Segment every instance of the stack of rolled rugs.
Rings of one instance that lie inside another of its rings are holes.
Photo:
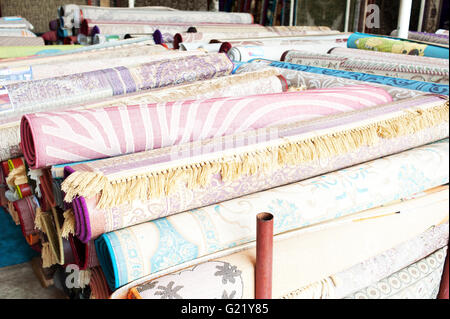
[[[24,18],[19,16],[9,16],[7,17],[0,17],[0,59],[4,60],[27,56],[42,55],[52,52],[58,52],[75,48],[77,46],[59,45],[64,43],[56,43],[56,38],[53,40],[49,38],[49,33],[44,33],[41,37],[32,32],[34,28],[30,22]],[[3,78],[16,78],[20,77],[24,78],[29,75],[28,70],[17,69],[12,72],[9,70],[0,70],[0,85]],[[55,44],[50,47],[46,46],[48,44]]]
[[[44,45],[44,41],[42,37],[39,37],[32,31],[34,28],[32,24],[24,18],[19,16],[6,16],[4,17],[0,17],[0,59],[8,58],[22,55],[27,53],[31,47],[42,46]],[[1,72],[0,76],[4,76]]]
[[[17,16],[6,16],[4,17],[0,17],[0,46],[20,45],[18,46],[26,45],[26,43],[37,43],[36,41],[43,40],[38,38],[32,31],[34,28],[32,24],[24,18]]]
[[[333,35],[304,35],[307,40],[255,39],[251,35],[227,44],[227,52],[194,48],[176,50],[145,37],[125,39],[59,53],[0,62],[0,68],[32,68],[32,78],[7,80],[1,87],[0,124],[0,203],[20,227],[29,245],[41,254],[42,265],[68,295],[96,299],[255,298],[256,216],[263,212],[273,214],[273,252],[271,298],[437,298],[441,282],[449,237],[449,140],[448,59],[347,48]],[[136,24],[151,16],[154,21],[172,23],[180,17],[207,23],[252,23],[251,16],[233,13],[187,14],[181,11],[155,8],[149,11],[116,10],[113,18],[135,19]],[[81,24],[112,19],[109,9],[84,6],[64,6],[60,13],[66,28],[81,28]],[[241,57],[250,56],[245,46],[263,48],[255,59],[233,59],[230,52],[240,50]],[[76,288],[65,286],[66,278],[75,268],[78,272]],[[276,55],[273,49],[286,40]],[[332,47],[323,52],[324,40]]]
[[[58,10],[58,18],[49,23],[50,28],[49,35],[57,41],[67,44],[99,44],[124,39],[148,36],[152,37],[156,44],[163,44],[171,48],[190,48],[204,46],[209,50],[219,50],[218,42],[230,39],[265,38],[276,39],[282,37],[303,37],[307,35],[340,35],[339,39],[344,36],[338,31],[332,30],[328,27],[302,26],[264,26],[254,23],[253,16],[248,13],[238,13],[203,11],[186,11],[163,7],[117,8],[101,7],[68,4],[61,6]],[[207,45],[212,40],[216,45]]]

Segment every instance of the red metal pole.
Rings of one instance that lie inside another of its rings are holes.
[[[437,298],[438,299],[449,299],[449,251],[447,251],[447,255],[444,267],[441,281],[440,288]]]
[[[257,215],[256,257],[255,280],[255,299],[272,299],[272,270],[273,248],[273,215],[269,213],[261,213]]]

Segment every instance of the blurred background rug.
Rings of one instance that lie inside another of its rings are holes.
[[[0,207],[0,268],[2,267],[14,265],[26,262],[32,259],[33,257],[38,256],[38,253],[31,249],[22,234],[20,226],[15,225],[11,217],[4,209]]]

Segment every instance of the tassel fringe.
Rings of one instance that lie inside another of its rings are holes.
[[[25,165],[18,166],[20,167],[15,168],[10,171],[6,180],[7,185],[14,188],[15,186],[28,183],[28,182],[25,169]]]
[[[80,288],[84,288],[88,286],[90,281],[91,275],[90,269],[85,269],[87,270],[80,270],[79,275],[79,284]]]
[[[307,89],[308,88],[304,85],[300,85],[302,86],[294,87],[290,87],[288,90],[288,92],[293,92],[306,91]]]
[[[66,210],[63,214],[64,218],[64,222],[61,231],[61,237],[67,239],[69,235],[70,234],[74,234],[75,232],[75,217],[72,209],[68,209],[70,210]]]
[[[283,299],[328,299],[333,298],[334,294],[334,290],[336,286],[336,282],[332,276],[327,278],[326,278],[302,288],[296,290],[280,298]]]
[[[48,242],[44,242],[42,245],[42,250],[41,254],[42,262],[42,266],[45,268],[51,267],[53,265],[57,264],[58,262],[52,251],[50,246]]]
[[[10,201],[7,202],[8,207],[8,211],[12,219],[16,225],[20,225],[20,220],[17,211],[15,209],[14,204]]]
[[[42,220],[41,220],[43,212],[42,211],[40,207],[37,207],[36,210],[35,214],[35,218],[34,223],[35,221],[35,229],[37,229],[44,232],[42,224]]]
[[[158,172],[149,172],[121,179],[111,180],[99,173],[75,171],[62,184],[62,189],[66,194],[64,201],[71,202],[76,195],[88,198],[101,194],[96,208],[101,209],[113,207],[136,200],[144,201],[173,193],[177,188],[177,184],[184,183],[187,188],[191,189],[208,186],[212,175],[219,172],[224,182],[236,180],[244,175],[268,174],[276,169],[286,166],[292,166],[311,161],[343,154],[357,150],[361,147],[376,145],[380,139],[389,139],[408,135],[449,121],[449,102],[447,101],[441,105],[424,110],[420,109],[406,112],[400,116],[360,127],[296,141],[287,139],[279,145],[268,147],[264,149],[220,158],[215,160],[187,165]]]

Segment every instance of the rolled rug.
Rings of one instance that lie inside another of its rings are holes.
[[[8,162],[7,161],[4,161],[0,162],[0,185],[6,185],[5,175],[6,176],[7,176],[9,172]]]
[[[76,264],[75,256],[73,253],[71,244],[68,238],[62,238],[62,242],[64,258],[64,263],[63,267],[68,267],[66,266]]]
[[[119,57],[110,57],[98,58],[90,60],[83,59],[77,60],[75,59],[69,64],[65,61],[33,65],[30,66],[31,76],[22,80],[23,81],[47,79],[76,74],[79,74],[80,70],[86,72],[109,69],[116,67],[126,67],[158,61],[179,58],[196,55],[205,55],[206,53],[202,51],[194,51],[184,52],[168,50],[162,51],[158,51],[149,55],[147,50],[134,50],[136,51],[133,56]],[[4,84],[21,82],[16,76],[16,79],[12,79],[9,81],[5,81]],[[8,71],[13,72],[14,68],[9,68]]]
[[[193,100],[144,105],[130,105],[125,108],[115,107],[77,111],[70,111],[39,114],[28,114],[23,117],[21,123],[21,142],[25,157],[30,167],[37,168],[57,164],[114,156],[122,154],[133,153],[220,136],[251,130],[282,122],[287,113],[291,116],[290,121],[297,116],[305,119],[352,110],[392,101],[391,97],[383,90],[366,86],[354,86],[338,89],[325,89],[283,93],[267,94],[246,97]],[[100,133],[84,139],[80,144],[80,139],[88,122]],[[73,127],[71,131],[66,129],[69,122]],[[46,128],[53,126],[53,134]],[[118,124],[123,122],[121,131]],[[106,136],[100,130],[106,130]],[[330,93],[335,97],[329,98]]]
[[[42,46],[44,45],[44,41],[43,37],[29,37],[7,36],[0,36],[0,45],[1,47],[8,46]]]
[[[432,33],[423,32],[409,31],[408,34],[408,39],[431,43],[449,45],[449,37],[448,35]],[[397,36],[398,34],[398,30],[395,30],[391,32],[392,37],[393,36]]]
[[[187,30],[190,24],[161,23],[146,21],[138,22],[140,21],[130,21],[98,20],[84,19],[81,23],[80,32],[85,35],[93,35],[94,33],[105,34],[115,34],[119,33],[123,34],[130,33],[142,34],[143,33],[151,34],[158,30],[174,34],[178,32],[183,32]],[[95,26],[97,29],[93,30]]]
[[[415,237],[448,218],[448,194],[439,194],[439,196],[430,196],[387,205],[354,215],[345,222],[331,224],[322,228],[314,226],[287,234],[279,239],[275,235],[273,266],[273,282],[272,293],[274,298],[292,297],[293,294],[299,294],[297,288],[306,286],[310,291],[315,289],[309,285],[322,279],[324,274],[332,274],[383,252]],[[233,299],[254,298],[255,253],[255,247],[214,259],[174,273],[133,285],[128,294],[129,298],[169,299],[176,298],[190,299],[205,298]],[[333,289],[332,282],[318,291],[325,296]],[[115,293],[112,297],[121,295],[129,286]],[[372,218],[357,218],[366,214],[372,214]],[[313,293],[302,291],[305,297]],[[433,213],[429,215],[429,208],[433,208]],[[403,227],[407,223],[411,228]],[[382,231],[383,237],[378,236]]]
[[[64,39],[66,37],[72,36],[76,35],[73,30],[72,28],[61,28],[61,27],[57,29],[57,35],[59,39]]]
[[[0,28],[0,37],[36,37],[36,35],[32,32],[30,30],[22,29],[16,29],[4,28]]]
[[[193,23],[189,25],[189,27],[182,31],[197,32],[229,32],[253,30],[254,31],[266,31],[266,27],[259,24],[227,24],[197,23]]]
[[[75,237],[70,234],[67,240],[70,244],[70,250],[64,255],[73,256],[73,261],[72,263],[77,265],[81,270],[85,270],[94,267],[99,266],[99,262],[97,257],[97,253],[96,253],[94,241],[90,241],[87,243],[83,243]],[[63,238],[63,241],[66,240]]]
[[[270,31],[272,31],[285,36],[293,36],[298,35],[302,33],[307,34],[333,34],[342,33],[339,31],[335,30],[331,30],[331,28],[327,26],[266,26],[265,28]]]
[[[87,54],[96,52],[100,50],[106,50],[104,51],[114,50],[122,48],[126,48],[130,46],[151,45],[155,44],[151,37],[141,37],[139,38],[125,39],[120,41],[86,46],[79,46],[75,49],[71,50],[60,51],[54,52],[48,52],[43,56],[37,55],[33,56],[29,56],[21,58],[11,59],[6,59],[0,60],[0,65],[8,65],[18,63],[26,63],[32,61],[35,63],[38,61],[45,61],[48,59],[61,58],[71,60],[71,57],[68,58],[67,55],[76,54]],[[162,46],[160,49],[163,50]]]
[[[93,105],[90,104],[85,106],[95,108],[105,106],[135,104],[162,102],[171,100],[200,99],[211,98],[215,96],[243,96],[249,94],[258,94],[282,92],[287,90],[284,79],[278,77],[278,73],[274,68],[271,70],[261,70],[209,80],[162,90],[156,90],[150,93],[130,95],[125,98],[121,98],[110,100],[105,100]],[[54,178],[63,178],[62,172],[66,164],[61,164],[52,166],[52,173]],[[70,163],[72,165],[78,163]]]
[[[26,175],[26,167],[25,162],[23,157],[18,157],[16,158],[12,158],[2,162],[2,169],[5,179],[6,184],[10,185],[13,183],[17,184],[24,183],[28,182]],[[15,182],[16,178],[19,181]]]
[[[222,42],[229,42],[232,46],[247,45],[266,45],[270,46],[283,45],[299,45],[305,42],[312,41],[319,42],[334,42],[336,47],[342,44],[346,44],[347,40],[350,35],[349,33],[340,33],[338,34],[322,34],[312,35],[290,36],[264,37],[249,38],[231,39],[221,39]]]
[[[147,40],[143,41],[138,39],[127,39],[112,43],[108,43],[88,46],[84,46],[82,49],[72,50],[61,52],[66,54],[28,57],[29,58],[13,61],[9,61],[5,63],[0,62],[0,66],[3,68],[28,67],[32,66],[34,67],[41,64],[46,64],[50,65],[54,63],[66,62],[66,67],[71,62],[84,60],[82,61],[99,60],[104,59],[106,54],[108,58],[129,57],[135,55],[152,55],[167,52],[167,49],[159,45],[149,44]],[[133,43],[127,43],[131,40],[139,40],[139,42]],[[85,50],[86,48],[90,48],[90,50]]]
[[[67,243],[63,243],[62,232],[62,228],[64,220],[63,210],[56,206],[51,188],[51,176],[49,170],[43,170],[43,174],[39,178],[41,182],[39,186],[42,196],[39,201],[40,207],[37,207],[34,221],[35,229],[40,230],[44,235],[42,241],[42,258],[46,268],[56,264],[64,265],[66,263],[65,258],[65,252],[67,249]],[[68,262],[72,261],[73,257],[71,255]]]
[[[164,44],[166,45],[173,42],[173,33],[165,32],[164,33],[160,30],[158,29],[153,32],[153,38],[156,44]]]
[[[279,71],[275,69],[257,70],[240,74],[225,76],[161,89],[153,90],[149,92],[130,94],[122,98],[117,97],[84,105],[87,108],[95,108],[111,106],[124,106],[132,104],[142,104],[157,103],[187,100],[197,100],[208,99],[218,97],[242,97],[248,95],[256,95],[270,93],[280,93],[287,90],[286,83],[283,77],[279,76]]]
[[[172,23],[193,23],[198,22],[221,23],[241,23],[249,24],[253,23],[253,15],[246,13],[214,12],[210,11],[194,11],[172,10],[155,10],[150,7],[128,8],[113,8],[107,7],[81,6],[71,5],[76,7],[70,11],[74,14],[70,14],[64,9],[64,18],[69,17],[74,20],[73,25],[75,26],[80,24],[82,19],[102,20],[137,21],[146,21]]]
[[[125,38],[126,34],[95,34],[92,38],[92,43],[95,44],[103,43],[113,41],[121,40]]]
[[[371,298],[380,298],[381,294],[376,290],[380,289],[384,293],[389,293],[390,287],[383,282],[385,278],[380,276],[390,277],[397,271],[401,271],[402,282],[411,283],[411,279],[403,270],[411,265],[421,261],[429,255],[447,245],[448,239],[448,234],[447,239],[444,244],[432,250],[429,250],[436,245],[438,239],[430,237],[429,242],[423,243],[413,239],[399,245],[363,262],[356,265],[341,272],[322,279],[305,287],[300,288],[283,298],[298,299],[312,298],[317,299],[339,299],[344,298],[356,292],[358,288],[364,291]],[[433,229],[440,229],[444,227],[448,228],[448,223],[431,228]],[[412,271],[413,278],[417,279],[419,272]],[[409,248],[406,253],[397,249],[401,247]],[[376,285],[378,289],[367,289],[368,286]],[[422,238],[428,235],[429,230],[419,237]],[[398,287],[398,281],[393,283]],[[355,291],[349,292],[357,287]],[[410,245],[414,243],[418,246]],[[423,245],[426,244],[425,250]],[[387,299],[386,295],[383,299]]]
[[[284,298],[304,299],[302,298],[317,298],[321,299],[326,298],[338,299],[342,298],[379,281],[408,266],[422,259],[443,247],[447,246],[448,240],[448,216],[447,221],[429,229],[420,235],[410,240],[404,242],[384,252],[333,275],[323,278],[319,281],[298,289]],[[443,185],[415,195],[407,200],[417,198],[429,194],[439,192],[443,190],[448,190],[448,185]],[[314,287],[315,294],[309,296],[304,293]],[[387,288],[381,287],[385,293]],[[373,295],[376,297],[377,293]]]
[[[439,286],[442,278],[443,268],[448,247],[444,247],[415,263],[395,273],[356,292],[345,297],[345,299],[436,299],[439,290]]]
[[[223,76],[231,73],[233,65],[226,55],[217,53],[205,55],[192,55],[184,57],[156,61],[125,67],[111,68],[52,78],[18,83],[4,85],[10,103],[4,112],[6,119],[14,118],[27,113],[39,111],[56,109],[65,105],[85,102],[93,100],[174,85]],[[50,87],[54,88],[50,91],[42,89]]]
[[[31,56],[38,55],[47,55],[45,54],[68,50],[72,50],[80,46],[78,45],[56,45],[48,46],[42,45],[40,46],[8,46],[2,47],[0,54],[0,59]]]
[[[440,34],[449,35],[449,30],[447,29],[439,29],[434,33],[436,34]]]
[[[195,26],[195,30],[197,33],[212,34],[225,34],[225,38],[234,38],[241,33],[249,34],[248,38],[255,37],[262,37],[265,35],[272,37],[276,36],[287,37],[300,37],[314,35],[325,35],[340,34],[339,31],[330,30],[330,28],[326,27],[302,26],[263,26],[255,24],[250,25],[234,26],[227,27],[219,26]],[[246,36],[241,36],[238,38],[246,38]]]
[[[306,32],[313,31],[326,33],[330,32],[331,33],[339,33],[339,31],[333,30],[332,31],[330,27],[324,26],[298,25],[300,26],[266,26],[265,28],[272,31],[280,33],[287,32],[295,32],[302,31]]]
[[[307,51],[294,49],[284,52],[281,60],[289,63],[327,68],[332,69],[352,71],[398,78],[410,79],[413,80],[445,84],[449,84],[449,69],[447,68],[416,65],[403,62],[402,63],[392,62],[367,60],[363,58],[350,58],[339,56],[332,56],[328,54],[318,54]],[[230,57],[230,52],[234,49],[231,49],[228,54]]]
[[[0,29],[5,29],[3,28],[10,29],[34,29],[33,25],[27,20],[26,19],[19,16],[3,16],[5,17],[0,17]]]
[[[48,31],[43,34],[42,35],[42,39],[48,42],[52,42],[52,43],[57,41],[57,32],[55,31]]]
[[[53,179],[51,175],[50,169],[46,168],[47,169],[42,169],[42,174],[39,178],[40,182],[39,187],[43,198],[46,200],[50,207],[56,207],[57,205],[55,198],[55,196],[53,190]]]
[[[6,176],[5,180],[8,190],[4,193],[8,200],[12,202],[21,198],[32,195],[32,188],[29,182],[27,174],[27,168],[23,161],[23,158],[16,158],[8,161],[8,173]]]
[[[191,42],[187,42],[185,43],[180,43],[179,48],[180,51],[188,51],[200,49],[204,50],[208,52],[219,52],[223,44],[221,43],[213,43],[195,42],[189,43]]]
[[[246,46],[234,46],[227,51],[227,55],[229,56],[232,61],[246,62],[254,58],[264,58],[272,60],[280,60],[281,54],[291,47],[288,46],[284,47],[277,46],[253,45],[248,45]]]
[[[108,299],[112,292],[111,291],[106,282],[103,272],[100,267],[94,267],[90,269],[91,275],[89,283],[89,285],[91,289],[91,294],[90,299]]]
[[[101,184],[91,186],[100,188],[85,196],[78,194],[83,190],[78,187],[79,182],[67,180],[62,184],[64,190],[76,195],[72,203],[75,221],[73,231],[84,243],[102,233],[125,227],[145,221],[208,205],[266,189],[294,182],[331,171],[425,144],[448,136],[447,105],[438,99],[428,105],[433,115],[428,119],[418,111],[419,116],[415,120],[406,115],[419,105],[425,106],[424,97],[415,101],[416,105],[411,108],[412,99],[397,104],[398,109],[388,110],[389,104],[385,108],[381,107],[376,111],[382,115],[383,120],[377,119],[372,108],[364,118],[361,113],[344,113],[329,120],[320,118],[305,125],[295,123],[284,127],[278,127],[277,137],[294,141],[305,141],[304,148],[311,148],[312,155],[295,155],[291,158],[283,150],[290,150],[290,144],[282,143],[277,153],[272,139],[270,151],[248,141],[267,140],[273,127],[259,131],[260,135],[256,135],[252,132],[231,136],[226,139],[214,139],[186,145],[184,149],[176,147],[147,152],[142,158],[144,163],[163,154],[177,154],[166,160],[167,167],[185,173],[175,180],[164,181],[159,178],[167,178],[172,175],[163,173],[155,181],[149,180],[148,192],[132,195],[125,194],[121,188],[122,182],[115,182],[113,191]],[[81,182],[102,166],[109,167],[108,159],[65,167],[66,172],[78,175]],[[237,152],[234,161],[236,168],[228,166],[226,161],[216,169],[208,170],[206,165],[215,161],[204,162],[208,158],[218,158],[234,150]],[[325,151],[330,145],[321,145],[328,131],[335,132],[337,138],[333,143],[342,148],[338,151]],[[230,141],[241,148],[231,147],[215,154],[201,153],[218,145],[227,145]],[[202,154],[203,161],[196,163],[193,157],[189,162],[183,158],[182,154]],[[347,140],[346,133],[349,128],[341,124],[341,128],[334,123],[350,123],[355,135]],[[305,131],[304,137],[284,135],[284,133],[298,130]],[[128,155],[120,158],[123,163],[131,161],[138,163],[137,157]],[[155,174],[154,168],[158,170],[164,167],[149,166],[141,171],[150,174]],[[267,163],[248,168],[247,161],[251,163],[253,159]],[[312,139],[306,136],[313,131],[323,132]],[[202,174],[203,180],[191,180],[190,174],[194,179],[197,174]],[[361,140],[358,134],[375,136]],[[395,131],[398,124],[403,126],[403,132]],[[240,167],[241,154],[249,154],[243,160]],[[344,141],[355,146],[350,147],[343,145]],[[138,178],[137,170],[132,173]],[[204,171],[194,172],[203,167]],[[186,162],[192,166],[186,168]],[[229,175],[236,170],[236,175]],[[70,202],[71,197],[65,199]]]
[[[214,127],[205,127],[201,137],[206,138],[212,136],[218,128],[216,122],[218,118],[214,118],[217,113],[210,113],[214,108],[214,112],[219,111],[218,117],[224,117],[223,111],[227,108],[235,108],[235,112],[242,112],[240,114],[251,113],[262,106],[256,106],[256,102],[265,104],[269,106],[272,100],[282,97],[287,101],[294,101],[298,98],[302,99],[306,104],[317,96],[322,96],[328,93],[340,93],[334,92],[309,91],[300,95],[296,93],[289,93],[286,95],[277,94],[267,95],[260,95],[252,97],[234,98],[226,98],[195,101],[194,100],[177,103],[165,103],[168,117],[172,113],[177,116],[179,116],[177,112],[181,112],[181,121],[187,125],[187,129],[192,130],[196,128],[190,126],[191,120],[195,122],[197,117],[200,120],[209,116],[212,122],[210,124]],[[157,131],[153,131],[152,141],[149,140],[144,146],[144,140],[135,140],[134,145],[134,152],[148,148],[152,149],[194,140],[200,137],[200,131],[196,132],[193,137],[182,136],[183,132],[174,131],[171,127],[175,124],[167,122],[167,124],[161,124],[163,127],[167,125],[174,135],[172,142],[167,139],[167,132],[165,130]],[[141,117],[142,107],[127,106],[129,116],[134,117],[133,113]],[[228,128],[222,127],[217,135],[222,135],[233,131],[235,127],[233,126]],[[150,113],[156,112],[160,105],[151,104],[146,107]],[[108,108],[106,111],[112,114],[111,112],[119,114],[119,109]],[[196,107],[195,112],[185,112],[192,104]],[[239,127],[239,131],[252,129],[254,125],[252,126]],[[348,89],[358,94],[361,88]],[[248,111],[242,109],[241,104],[247,104]],[[258,127],[267,120],[262,118],[262,122],[255,125]],[[234,115],[227,120],[236,121]],[[381,98],[382,103],[391,99]],[[105,156],[88,156],[90,158],[103,157]],[[93,113],[101,110],[92,110]],[[146,124],[140,123],[144,128]],[[227,106],[222,106],[225,102]],[[267,100],[266,102],[261,100]],[[162,121],[163,119],[157,120]]]
[[[264,27],[256,24],[246,24],[212,23],[195,23],[193,27],[191,22],[177,23],[170,23],[149,21],[111,20],[100,20],[84,19],[81,23],[80,32],[85,35],[91,35],[96,25],[99,29],[95,32],[104,33],[114,33],[121,32],[120,29],[121,26],[130,31],[124,33],[140,33],[144,32],[149,33],[153,33],[157,29],[165,33],[172,33],[183,32],[188,30],[193,31],[199,28],[203,30],[234,30],[243,28],[264,29]]]
[[[410,55],[401,55],[393,53],[376,51],[362,50],[350,48],[345,48],[337,47],[332,49],[328,52],[330,55],[337,56],[352,57],[357,58],[361,58],[369,60],[378,61],[383,60],[391,62],[405,63],[417,65],[421,65],[430,67],[434,67],[449,68],[449,61],[444,59],[429,57]]]
[[[98,24],[96,23],[94,28],[85,27],[86,30],[84,34],[87,35],[93,36],[96,34],[115,34],[119,33],[126,34],[144,34],[151,35],[157,30],[158,26],[153,25],[135,24]],[[179,28],[176,29],[179,30]]]
[[[234,75],[264,70],[268,70],[272,69],[277,71],[285,78],[288,83],[288,86],[292,88],[306,88],[311,89],[315,88],[338,87],[349,85],[361,85],[367,83],[363,81],[355,80],[329,75],[306,72],[298,70],[282,68],[277,68],[269,66],[260,65],[259,63],[246,63],[239,66],[235,71]],[[370,83],[371,86],[382,88],[391,95],[392,99],[396,101],[403,99],[415,97],[423,94],[422,92],[414,90],[405,89],[397,87],[375,83]]]
[[[44,169],[33,170],[29,169],[28,165],[25,165],[26,169],[26,173],[28,180],[28,184],[30,189],[30,193],[35,196],[39,203],[41,210],[45,211],[49,211],[54,205],[53,196],[52,192],[47,189],[49,187],[44,187],[42,183],[44,180],[46,183],[46,178],[43,178],[44,173]]]
[[[61,22],[61,26],[66,28],[79,27],[81,22],[81,18],[80,16],[82,13],[80,9],[77,5],[73,4],[69,4],[61,6],[58,9],[58,18],[59,16]]]
[[[42,246],[42,250],[41,255],[43,262],[43,267],[46,268],[50,267],[56,264],[64,265],[64,250],[61,236],[60,227],[60,217],[58,212],[54,208],[50,210],[52,211],[44,212],[45,211],[36,212],[35,224],[36,228],[42,231],[43,235],[43,239],[41,239]]]
[[[32,246],[38,243],[39,239],[37,235],[38,231],[35,227],[35,220],[36,210],[39,205],[38,201],[35,196],[28,196],[24,198],[17,201],[13,202],[14,207],[18,215],[20,222],[22,232],[29,245]]]
[[[46,197],[50,194],[46,193],[41,193],[41,196],[39,197],[38,198],[41,210],[46,212],[51,211],[52,207],[51,202],[52,198],[48,198]]]
[[[219,42],[221,45],[218,52],[228,53],[234,47],[244,47],[277,46],[285,47],[288,49],[295,47],[318,53],[325,53],[332,49],[329,48],[339,48],[345,46],[345,42],[336,42],[333,40],[320,40],[315,41],[306,39],[302,40],[288,40],[266,39],[267,41],[261,38],[260,40],[249,41],[231,40],[222,40]],[[247,52],[244,48],[244,52],[239,52],[233,53],[236,55],[236,59],[240,59],[241,62],[246,62],[257,57],[253,54],[260,54],[263,58],[261,51],[253,53],[253,51]],[[271,59],[275,60],[280,60],[281,54]],[[180,49],[184,44],[180,44]]]
[[[353,48],[365,50],[369,50],[394,53],[398,54],[415,55],[447,59],[449,58],[449,49],[447,48],[403,40],[367,34],[356,32],[351,35],[347,41],[347,45],[349,48]]]
[[[446,246],[448,242],[448,228],[449,224],[447,223],[431,228],[421,235],[414,238],[386,251],[379,255],[360,263],[332,276],[336,284],[332,298],[343,298],[379,281],[400,270],[424,258],[439,249]]]
[[[424,92],[427,93],[431,93],[449,95],[449,90],[448,85],[419,81],[376,75],[342,70],[336,70],[311,66],[275,61],[259,59],[256,59],[249,62],[256,63],[260,63],[263,65],[273,66],[279,68],[284,68],[292,70],[296,70],[318,74],[332,75],[332,76],[362,81],[369,83],[375,83]]]
[[[53,193],[55,201],[56,206],[64,210],[65,209],[64,204],[63,197],[64,197],[61,191],[61,188],[62,178],[52,178],[52,185]]]
[[[68,36],[63,39],[63,44],[66,45],[70,45],[79,44],[78,39],[78,37],[76,36]]]
[[[241,197],[237,199],[129,227],[101,235],[95,242],[98,259],[111,289],[115,289],[132,281],[159,271],[232,247],[254,241],[255,237],[255,215],[261,212],[270,212],[274,217],[274,235],[350,214],[384,204],[448,182],[448,138],[446,140],[365,163],[304,181]],[[398,174],[405,170],[404,163],[408,163],[407,171],[411,172],[420,179],[415,181],[410,173]],[[421,176],[427,176],[426,181]]]
[[[7,208],[8,204],[8,201],[5,194],[6,192],[6,185],[0,185],[0,206],[4,208]]]
[[[431,256],[427,256],[420,260],[381,280],[372,282],[372,285],[363,288],[362,291],[345,297],[345,299],[436,299],[437,292],[439,287],[439,282],[442,277],[442,262],[447,246],[431,254],[434,257],[436,252],[439,257],[436,261],[435,257],[431,260],[432,272],[429,272],[430,268],[428,268],[423,264]],[[327,278],[298,289],[284,298],[297,299],[324,299],[328,298],[335,299],[339,299],[335,295],[335,289],[338,284],[334,275]],[[372,273],[366,273],[367,277],[371,278]],[[423,271],[419,272],[417,266],[421,267]]]
[[[334,41],[310,41],[304,40],[301,44],[289,45],[235,45],[226,52],[232,61],[247,62],[255,58],[263,58],[277,61],[282,60],[286,51],[291,50],[305,50],[311,53],[324,54],[332,48],[337,46]]]
[[[68,210],[71,207],[66,203],[64,201],[64,210],[63,216],[65,220],[60,234],[62,239],[63,243],[69,243],[64,247],[69,247],[64,250],[65,258],[67,257],[71,258],[72,263],[77,265],[80,269],[84,270],[93,267],[98,266],[99,264],[95,248],[94,242],[92,241],[85,243],[81,242],[78,238],[73,236],[72,233],[68,232],[67,229]],[[67,178],[67,174],[63,176]],[[60,189],[59,192],[62,193]]]
[[[278,93],[286,90],[285,82],[283,78],[278,77],[279,72],[274,68],[271,70],[259,70],[239,75],[226,76],[170,87],[143,92],[139,92],[122,96],[118,96],[78,105],[68,105],[60,109],[76,109],[95,108],[113,106],[123,106],[137,104],[144,104],[164,102],[193,99],[203,99],[217,97],[254,95],[252,94]],[[3,124],[0,128],[0,135],[6,142],[0,145],[0,159],[6,159],[15,156],[21,156],[23,151],[19,148],[20,138],[20,117],[18,121],[9,121]]]
[[[190,32],[180,32],[175,34],[173,43],[174,49],[179,49],[179,44],[185,42],[208,42],[212,40],[229,39],[251,38],[266,37],[275,37],[279,35],[277,33],[265,30],[263,31],[248,29],[248,30],[232,32],[198,32],[194,33]]]
[[[170,42],[174,42],[175,34],[179,33],[182,37],[184,34],[184,39],[189,39],[190,37],[185,34],[190,33],[202,33],[202,39],[207,39],[206,34],[215,34],[226,35],[226,37],[234,37],[236,33],[242,33],[251,34],[257,36],[261,35],[261,33],[267,34],[267,30],[262,26],[255,24],[211,24],[204,23],[200,24],[197,24],[193,27],[186,28],[183,30],[179,30],[175,32],[171,32],[164,26],[155,31],[154,35],[155,43]],[[164,41],[158,40],[155,36],[158,32],[160,34],[164,33]],[[192,41],[188,40],[185,42],[185,46]],[[182,39],[177,38],[177,43],[184,40]],[[171,39],[167,39],[169,34]],[[179,45],[181,49],[181,43],[176,45]],[[206,41],[202,41],[205,43]]]

